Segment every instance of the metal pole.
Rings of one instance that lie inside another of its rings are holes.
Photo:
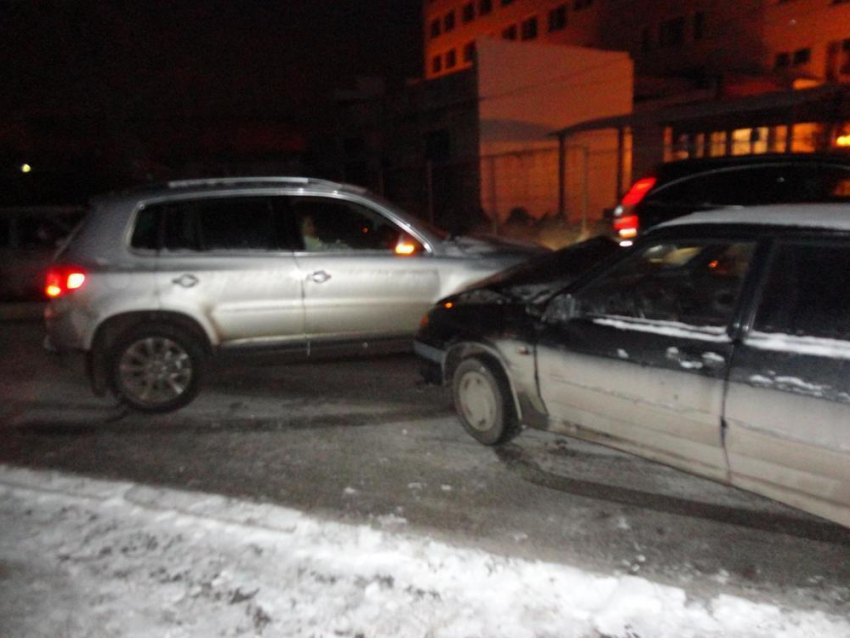
[[[562,134],[558,139],[559,146],[558,151],[558,213],[559,219],[564,219],[566,222],[566,137]]]
[[[587,223],[589,200],[589,146],[582,146],[584,158],[583,194],[582,216],[581,223],[581,233],[583,238],[586,237],[587,231]]]
[[[429,160],[426,163],[426,182],[427,208],[429,221],[433,224],[435,223],[433,187],[433,162]]]
[[[490,179],[491,201],[491,213],[492,233],[497,236],[499,232],[498,206],[497,199],[496,166],[496,157],[494,156],[489,157],[490,163]]]
[[[623,194],[624,170],[624,157],[625,135],[624,127],[620,126],[617,130],[617,173],[616,196],[617,200],[619,201]]]

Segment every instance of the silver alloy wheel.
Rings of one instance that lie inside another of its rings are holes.
[[[465,373],[460,381],[458,389],[458,398],[463,414],[470,426],[479,431],[486,432],[493,428],[496,424],[498,412],[499,399],[488,378],[481,373],[473,370]]]
[[[191,357],[180,344],[166,337],[150,336],[135,341],[124,351],[120,359],[118,369],[121,388],[131,399],[141,404],[153,407],[172,401],[186,392],[192,380],[193,370]]]

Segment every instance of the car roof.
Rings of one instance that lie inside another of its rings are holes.
[[[170,195],[205,194],[224,191],[231,192],[281,188],[292,189],[307,189],[314,191],[333,193],[342,192],[360,194],[367,193],[366,189],[353,185],[315,178],[294,176],[252,176],[248,177],[226,177],[173,180],[168,182],[143,184],[129,189],[104,194],[94,199],[98,201],[107,201],[137,199],[154,196]]]
[[[662,182],[672,181],[683,177],[713,170],[731,169],[750,166],[770,164],[829,164],[850,167],[850,155],[843,153],[775,153],[765,154],[690,159],[664,163],[655,167],[653,174]]]
[[[789,227],[805,229],[823,229],[837,231],[850,232],[850,204],[788,204],[780,205],[726,208],[713,211],[690,214],[658,225],[657,229],[685,226],[712,224],[712,225],[737,226],[749,225],[754,226]]]

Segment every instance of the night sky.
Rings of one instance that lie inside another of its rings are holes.
[[[262,122],[309,137],[327,131],[333,119],[328,99],[334,88],[350,87],[356,75],[385,77],[392,83],[421,75],[421,0],[200,0],[115,0],[107,2],[71,0],[0,0],[0,69],[3,89],[0,93],[0,154],[7,165],[23,153],[39,153],[53,162],[81,150],[80,139],[109,138],[111,146],[124,146],[118,153],[136,155],[140,144],[146,152],[162,153],[162,146],[191,135],[200,136]]]

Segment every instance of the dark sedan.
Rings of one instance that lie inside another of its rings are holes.
[[[842,283],[850,270],[850,205],[769,207],[693,215],[664,225],[644,236],[634,247],[595,266],[581,257],[598,243],[575,247],[575,252],[562,254],[564,273],[549,273],[552,287],[534,276],[534,264],[442,301],[424,319],[414,345],[430,379],[450,383],[461,424],[475,439],[489,446],[507,442],[528,426],[588,439],[747,489],[850,526],[850,296]]]

